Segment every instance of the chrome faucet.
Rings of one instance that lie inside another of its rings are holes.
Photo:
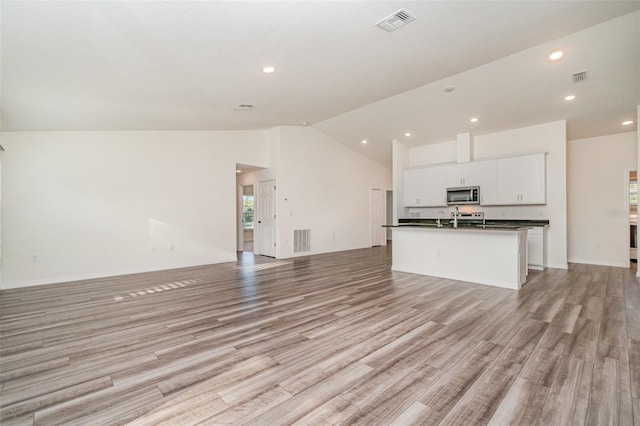
[[[459,208],[456,204],[454,214],[454,220],[453,227],[456,228],[458,227],[458,220],[459,212]]]
[[[443,211],[439,211],[438,214],[439,216],[437,218],[437,227],[439,228],[443,226],[441,222],[441,217],[444,217],[445,213]]]

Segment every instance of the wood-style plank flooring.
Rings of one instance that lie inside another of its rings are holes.
[[[391,271],[388,246],[286,260],[241,255],[237,264],[227,264],[1,291],[0,424],[59,424],[210,425],[322,425],[345,424],[382,425],[438,424],[455,425],[640,425],[640,288],[634,269],[573,265],[567,270],[532,272],[521,292]]]

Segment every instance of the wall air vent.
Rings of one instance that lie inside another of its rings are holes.
[[[577,72],[572,74],[573,81],[574,83],[578,83],[584,81],[586,81],[588,77],[587,72],[588,71],[580,71],[582,72]]]
[[[388,16],[377,23],[375,25],[389,32],[396,30],[415,20],[414,16],[404,9],[401,9],[396,12],[389,16]]]
[[[293,231],[294,235],[293,242],[294,253],[309,252],[310,250],[310,229],[299,229]]]
[[[238,110],[247,110],[251,109],[256,105],[252,104],[239,104],[233,109]]]

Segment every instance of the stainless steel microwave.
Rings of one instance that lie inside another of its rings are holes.
[[[463,187],[447,188],[447,193],[446,197],[447,205],[480,204],[480,189],[477,185],[472,187]]]

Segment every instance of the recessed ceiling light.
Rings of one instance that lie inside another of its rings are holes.
[[[238,169],[236,169],[236,173],[241,173],[242,171]]]
[[[574,95],[568,95],[564,97],[564,100],[567,101],[571,101],[575,100],[576,96]]]
[[[309,122],[308,121],[304,121],[303,123],[302,121],[302,126],[308,126],[309,124]]]
[[[365,139],[364,139],[362,140],[361,141],[362,144],[366,144],[369,142]]]
[[[477,123],[479,120],[479,118],[477,117],[473,117],[468,120],[472,123]]]
[[[626,120],[621,123],[624,126],[629,126],[633,124],[635,122],[632,120]]]
[[[455,88],[454,86],[448,86],[443,89],[443,90],[448,93],[454,92]]]
[[[271,66],[266,66],[262,68],[262,70],[263,72],[268,74],[269,73],[273,73],[275,71],[275,67]]]
[[[561,59],[563,56],[563,51],[558,50],[551,53],[548,58],[552,61],[555,61]]]
[[[409,137],[413,135],[412,134],[411,132],[405,132],[404,135],[405,137]]]

